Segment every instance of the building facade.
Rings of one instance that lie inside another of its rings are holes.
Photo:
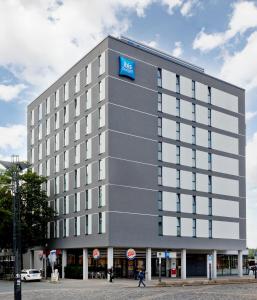
[[[137,269],[145,269],[148,277],[158,274],[157,252],[171,253],[173,258],[162,259],[162,274],[168,275],[172,267],[176,269],[178,276],[207,275],[207,255],[211,255],[212,271],[215,278],[219,269],[219,255],[224,255],[229,251],[235,251],[238,274],[242,276],[242,252],[246,247],[245,137],[245,94],[243,89],[207,75],[203,69],[126,38],[119,39],[108,36],[82,59],[28,106],[28,158],[37,173],[49,177],[46,188],[49,199],[49,205],[56,210],[56,219],[48,225],[49,249],[59,249],[61,253],[62,272],[67,264],[83,264],[83,279],[93,276],[94,270],[104,271],[113,266],[118,277],[132,277]],[[135,250],[136,256],[132,261],[127,258],[126,251],[131,248]]]

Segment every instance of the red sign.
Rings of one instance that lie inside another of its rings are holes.
[[[93,257],[94,259],[98,259],[100,256],[100,251],[98,249],[94,249],[93,252]]]
[[[133,249],[131,248],[127,250],[126,255],[129,260],[133,260],[136,256],[136,251]]]

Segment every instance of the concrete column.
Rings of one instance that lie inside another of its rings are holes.
[[[238,276],[241,277],[243,276],[243,259],[242,250],[239,250],[238,253]]]
[[[113,268],[114,267],[113,254],[113,249],[114,248],[111,247],[107,248],[107,269]],[[110,274],[108,274],[108,278],[107,276],[108,282],[110,279]]]
[[[186,279],[186,249],[182,249],[181,252],[181,279]]]
[[[67,265],[67,250],[63,249],[62,252],[62,277],[64,280],[65,276],[65,272],[64,269]]]
[[[83,248],[83,280],[88,280],[88,250],[87,248]]]
[[[212,277],[213,279],[217,278],[217,250],[213,250],[212,253]]]
[[[146,279],[150,281],[151,279],[152,268],[151,267],[151,248],[147,248],[146,251]]]

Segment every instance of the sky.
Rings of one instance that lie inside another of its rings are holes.
[[[26,108],[28,104],[99,42],[108,34],[119,36],[124,35],[200,66],[204,68],[206,73],[237,85],[246,90],[246,106],[247,144],[246,148],[247,198],[247,247],[257,247],[257,109],[257,1],[219,0],[36,0],[0,0],[0,159],[10,159],[10,154],[19,154],[21,158],[26,159]]]

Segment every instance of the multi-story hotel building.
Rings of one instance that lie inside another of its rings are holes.
[[[237,270],[242,275],[242,252],[246,247],[245,138],[245,93],[243,89],[206,74],[203,69],[154,49],[125,38],[120,39],[108,36],[28,106],[28,158],[37,173],[49,177],[46,188],[49,198],[49,204],[56,210],[56,219],[48,225],[49,249],[58,249],[61,254],[62,272],[67,264],[83,264],[83,278],[87,279],[96,270],[104,272],[107,267],[113,267],[116,275],[120,277],[131,277],[138,268],[146,270],[148,278],[158,273],[157,252],[171,252],[172,258],[162,259],[162,273],[167,274],[172,265],[176,270],[178,276],[206,275],[208,259],[212,261],[212,271],[215,278],[221,272],[220,268],[229,253],[230,272]],[[129,248],[135,249],[135,259],[127,259],[126,252]]]

